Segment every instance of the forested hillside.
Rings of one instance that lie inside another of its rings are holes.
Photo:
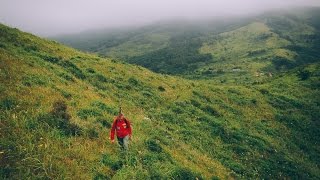
[[[318,52],[320,48],[319,24],[320,8],[299,8],[292,10],[286,10],[272,11],[262,14],[250,17],[243,17],[208,20],[199,22],[193,21],[179,21],[155,24],[138,29],[133,29],[115,33],[103,31],[68,36],[56,37],[60,41],[82,50],[97,53],[103,56],[119,58],[130,63],[141,65],[154,71],[167,74],[182,75],[189,78],[202,78],[215,77],[215,79],[224,82],[241,83],[250,81],[250,83],[254,82],[257,74],[272,74],[283,71],[318,60],[320,56]],[[99,42],[91,36],[99,37]],[[81,41],[82,37],[86,40]]]
[[[142,57],[162,58],[156,52],[162,52],[164,56],[172,52],[172,58],[183,64],[176,52],[182,53],[190,66],[186,67],[188,71],[195,70],[202,76],[198,79],[193,79],[156,73],[137,65],[133,65],[114,58],[104,58],[70,48],[53,41],[46,40],[0,24],[0,179],[176,179],[320,179],[320,164],[319,129],[320,65],[317,53],[318,39],[316,19],[308,19],[302,31],[292,29],[290,33],[281,35],[276,31],[278,24],[260,21],[249,23],[240,27],[230,26],[230,31],[211,35],[221,40],[195,35],[190,39],[175,35],[176,41],[169,35],[150,35],[151,40],[161,39],[161,43],[149,48],[147,53],[136,52],[129,48],[130,42],[140,47],[139,43],[126,40],[116,46],[129,45],[126,53],[132,51]],[[128,153],[120,151],[118,146],[109,142],[109,132],[113,117],[117,114],[120,104],[133,126],[133,139]],[[172,72],[174,65],[167,68],[167,61],[162,61],[163,67],[155,62],[153,67],[160,67],[159,71],[188,76],[182,69]],[[270,57],[273,53],[278,53],[284,63],[280,65],[264,58]],[[242,57],[244,62],[239,63],[234,59],[230,59],[230,68],[227,61],[230,56]],[[223,50],[225,46],[232,47],[234,51]],[[295,32],[306,32],[305,36],[296,35]],[[271,71],[273,76],[261,74]],[[250,45],[251,39],[259,44]],[[270,45],[268,49],[263,50],[264,45]],[[125,60],[133,60],[136,55]],[[202,63],[193,62],[193,58]],[[206,69],[209,65],[212,69]]]

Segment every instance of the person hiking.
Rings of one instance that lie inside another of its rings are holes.
[[[118,140],[118,142],[122,150],[128,150],[129,142],[129,140],[131,140],[132,133],[132,129],[130,123],[128,119],[124,117],[124,115],[121,110],[121,107],[119,113],[114,119],[114,121],[111,128],[110,137],[111,143],[114,143],[114,140],[115,132]]]

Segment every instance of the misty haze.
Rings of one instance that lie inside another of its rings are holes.
[[[66,1],[62,0],[51,1],[47,0],[28,0],[24,1],[18,0],[2,0],[0,3],[0,22],[12,26],[16,27],[29,32],[44,36],[50,36],[84,31],[90,29],[135,26],[139,26],[162,20],[179,19],[187,18],[188,19],[199,19],[215,17],[246,15],[260,13],[264,11],[276,8],[276,9],[306,6],[320,6],[319,0],[226,0],[194,0],[190,1],[176,0],[164,0],[160,1],[140,0],[93,0],[89,1],[85,0],[70,0]]]

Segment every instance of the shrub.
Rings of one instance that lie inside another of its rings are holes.
[[[274,57],[276,58],[272,59],[272,62],[276,69],[279,70],[291,68],[294,66],[294,63],[291,61],[287,59],[280,57]]]
[[[68,122],[70,123],[65,123],[67,124],[63,127],[62,131],[63,130],[66,135],[70,135],[75,136],[80,135],[82,134],[82,130],[78,125]]]
[[[269,94],[269,91],[266,89],[260,89],[259,91],[263,94]]]
[[[173,179],[178,180],[188,180],[203,179],[200,174],[197,174],[186,168],[182,168],[178,167],[180,168],[175,169],[171,176]]]
[[[68,81],[74,82],[74,78],[72,77],[73,76],[66,73],[62,73],[58,75]]]
[[[166,90],[163,86],[159,86],[158,89],[159,90],[162,92],[166,91]]]
[[[46,55],[42,55],[44,56],[41,56],[43,60],[44,59],[46,61],[53,63],[58,63],[60,60],[60,58]]]
[[[65,102],[63,101],[56,101],[53,105],[53,110],[52,108],[51,115],[52,115],[57,118],[61,118],[67,120],[65,121],[70,121],[68,120],[72,117],[67,113],[67,106]]]
[[[98,74],[95,76],[98,81],[103,82],[108,82],[107,78],[104,76],[100,74]]]
[[[246,170],[242,165],[238,163],[233,160],[228,160],[224,161],[224,164],[236,173],[240,175],[245,175],[243,174],[247,171]]]
[[[24,50],[28,52],[37,51],[38,51],[38,47],[34,45],[31,45],[24,47]]]
[[[0,101],[0,109],[3,110],[10,110],[14,108],[18,104],[16,100],[14,98],[10,97],[6,97],[6,98]]]
[[[102,164],[112,167],[110,168],[115,171],[121,169],[122,165],[123,167],[123,162],[118,160],[116,160],[110,157],[110,155],[104,154],[101,161]]]
[[[152,92],[148,91],[142,91],[143,96],[148,97],[153,97],[153,96]]]
[[[94,109],[80,109],[77,113],[78,117],[80,117],[82,119],[87,119],[89,117],[93,117],[100,116],[102,115],[100,110]]]
[[[49,127],[54,128],[56,128],[60,130],[66,135],[73,135],[73,136],[82,134],[82,129],[78,126],[76,124],[70,123],[70,118],[72,117],[68,114],[67,110],[67,106],[65,102],[63,101],[57,101],[53,104],[53,108],[49,114],[42,115],[39,117],[37,118],[41,121],[43,121],[49,125]]]
[[[111,128],[111,123],[107,120],[102,117],[98,117],[97,119],[97,123],[98,121],[103,127],[107,128]]]
[[[193,99],[190,100],[192,101],[190,101],[192,105],[198,108],[202,107],[201,106],[201,104],[197,101]]]
[[[5,49],[6,47],[6,45],[2,43],[0,43],[0,48],[1,48]]]
[[[220,112],[219,114],[218,111],[217,111],[212,107],[208,105],[207,105],[203,107],[201,107],[201,110],[213,116],[220,116]]]
[[[95,175],[93,179],[96,180],[109,180],[112,178],[107,175],[100,173],[99,173]]]
[[[33,74],[35,75],[31,75],[23,77],[22,81],[23,85],[28,86],[37,85],[42,86],[47,84],[47,79],[45,79],[45,77],[39,75]]]
[[[94,139],[99,137],[99,133],[93,128],[91,128],[87,130],[87,134],[90,139]]]
[[[216,176],[214,176],[210,178],[212,179],[210,180],[220,180],[220,178]]]
[[[146,146],[150,151],[159,153],[163,151],[161,146],[157,143],[157,141],[153,139],[150,139],[145,142]]]
[[[82,70],[77,67],[76,65],[69,61],[59,61],[59,63],[58,64],[63,67],[67,69],[70,72],[76,77],[80,79],[85,79],[86,77],[82,71]]]
[[[95,73],[95,70],[91,68],[87,68],[86,71],[93,74]]]
[[[252,104],[256,105],[258,103],[257,99],[251,99]]]
[[[298,72],[298,76],[300,79],[301,80],[306,80],[310,78],[308,77],[310,77],[312,73],[308,70],[301,70],[299,71]]]
[[[62,58],[54,57],[52,56],[42,55],[41,58],[51,63],[57,64],[62,67],[63,67],[70,72],[76,77],[80,79],[85,79],[86,77],[84,73],[83,73],[81,69],[79,69],[76,65],[69,61],[62,60]]]
[[[103,111],[105,111],[112,115],[116,115],[118,113],[118,109],[114,107],[106,105],[106,104],[100,101],[95,101],[91,103],[91,106],[98,108]]]
[[[70,99],[72,96],[72,94],[66,91],[62,90],[60,90],[62,96],[68,99]]]
[[[134,85],[135,86],[139,84],[139,82],[136,78],[132,77],[131,76],[128,80],[129,84]]]

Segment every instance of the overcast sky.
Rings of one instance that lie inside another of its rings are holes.
[[[0,22],[10,26],[19,28],[24,31],[31,32],[38,35],[47,36],[84,31],[84,30],[105,27],[109,27],[133,25],[140,25],[145,23],[149,23],[163,19],[176,18],[199,18],[215,16],[244,14],[260,12],[272,8],[277,8],[297,6],[320,6],[320,0],[0,0]]]

